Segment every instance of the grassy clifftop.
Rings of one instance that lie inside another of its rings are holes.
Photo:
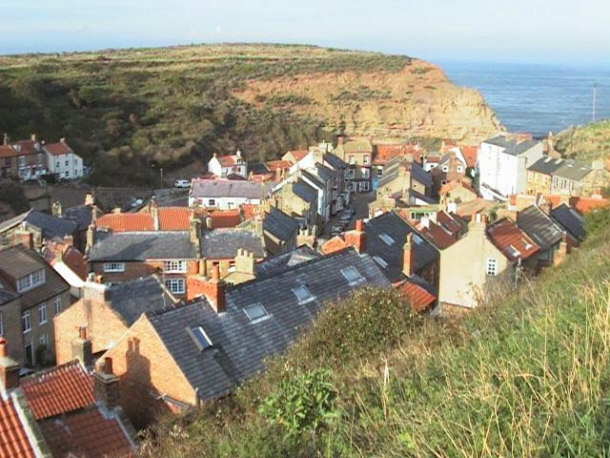
[[[349,133],[399,133],[403,135],[479,138],[497,130],[498,126],[491,111],[477,92],[454,87],[436,67],[407,57],[304,46],[267,45],[212,45],[149,49],[110,50],[91,53],[68,53],[49,55],[0,56],[0,128],[14,139],[27,138],[34,132],[52,141],[64,136],[94,169],[93,181],[101,184],[150,183],[158,172],[150,167],[152,161],[168,170],[206,162],[213,152],[232,153],[239,147],[252,159],[275,157],[290,149],[329,139],[340,130]]]
[[[364,292],[322,314],[310,332],[294,346],[284,358],[271,362],[269,372],[247,383],[233,398],[180,418],[161,422],[156,441],[146,442],[145,451],[152,456],[582,456],[602,456],[610,451],[609,389],[610,380],[610,235],[607,230],[610,214],[606,211],[595,214],[590,223],[591,237],[561,266],[549,269],[517,291],[499,296],[460,321],[440,322],[401,313],[401,300],[392,294],[375,291]]]
[[[566,130],[558,134],[556,142],[556,149],[566,156],[575,157],[584,161],[590,161],[610,157],[610,120],[604,120]]]

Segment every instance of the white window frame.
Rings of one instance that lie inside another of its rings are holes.
[[[62,312],[62,303],[61,296],[59,296],[54,299],[54,309],[55,315],[56,315]]]
[[[355,286],[364,283],[367,279],[353,266],[348,266],[348,267],[341,269],[341,273],[348,282],[349,286]],[[351,275],[355,278],[350,278]]]
[[[48,318],[47,309],[46,303],[43,303],[39,305],[38,310],[38,316],[39,324],[45,324],[48,322]]]
[[[45,269],[43,268],[22,277],[17,280],[17,288],[18,292],[24,292],[32,289],[40,285],[45,283]]]
[[[498,262],[496,258],[487,258],[486,263],[486,275],[489,276],[496,276],[498,272]]]
[[[169,273],[187,273],[187,264],[185,260],[164,260],[163,265],[164,272]]]
[[[125,263],[123,262],[107,262],[109,263],[104,263],[103,267],[103,271],[106,273],[121,273],[125,271]]]
[[[243,310],[250,322],[254,324],[265,320],[271,317],[270,316],[270,315],[264,307],[260,302],[256,302],[245,306]],[[250,315],[248,311],[248,310],[252,308],[253,307],[260,307],[264,314],[260,316],[255,318]]]
[[[168,290],[173,294],[185,294],[185,278],[170,278],[165,280],[165,285]]]
[[[315,298],[308,289],[306,285],[300,285],[292,289],[292,291],[295,296],[300,304],[306,304],[311,302],[315,300]]]
[[[22,330],[23,334],[26,334],[31,331],[31,315],[30,310],[27,310],[22,313]]]

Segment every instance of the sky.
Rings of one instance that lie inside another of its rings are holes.
[[[314,0],[55,0],[1,0],[3,24],[0,40],[0,54],[36,52],[54,52],[201,43],[236,42],[295,43],[396,53],[433,60],[610,64],[610,2],[606,0]]]

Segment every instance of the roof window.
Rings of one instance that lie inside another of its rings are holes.
[[[373,256],[374,261],[380,266],[385,269],[388,265],[388,264],[384,259],[379,256]]]
[[[381,233],[379,236],[384,242],[385,243],[389,246],[393,245],[395,243],[394,239],[387,234],[385,233]]]
[[[210,339],[205,332],[202,327],[198,327],[194,329],[189,327],[187,330],[188,334],[190,335],[198,349],[202,351],[212,347],[212,343]]]
[[[349,265],[349,267],[342,269],[341,272],[348,282],[349,286],[355,286],[364,282],[366,280],[355,267]]]
[[[313,296],[305,285],[301,285],[296,288],[292,289],[292,291],[297,298],[300,304],[305,304],[315,300],[314,296]]]
[[[252,323],[260,322],[268,318],[270,316],[260,302],[257,302],[244,307],[244,311],[247,316]]]

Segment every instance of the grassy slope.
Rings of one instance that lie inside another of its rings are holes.
[[[584,161],[589,161],[610,156],[610,120],[603,120],[598,122],[566,130],[557,136],[556,145],[557,150],[566,155],[575,157]]]
[[[206,161],[214,151],[232,152],[239,146],[253,156],[263,157],[330,138],[334,131],[325,128],[323,120],[297,118],[292,115],[286,100],[271,101],[271,106],[256,110],[233,96],[231,91],[244,87],[245,82],[254,79],[271,79],[282,76],[349,71],[397,71],[410,63],[409,57],[307,47],[275,45],[215,45],[149,49],[113,50],[90,53],[68,53],[53,55],[0,56],[0,127],[14,139],[28,138],[33,131],[53,142],[63,135],[94,169],[93,181],[99,184],[132,184],[151,183],[157,175],[150,165],[153,160],[168,170],[189,164],[195,159]]]
[[[269,372],[242,387],[233,399],[209,407],[207,411],[160,423],[159,431],[164,439],[155,447],[146,442],[146,451],[154,456],[381,456],[598,456],[610,453],[610,428],[608,403],[610,342],[610,254],[609,213],[604,213],[604,223],[564,265],[550,269],[515,293],[499,296],[461,321],[449,323],[421,320],[393,321],[392,330],[401,325],[406,334],[400,339],[381,333],[373,340],[366,334],[383,323],[383,319],[355,326],[353,314],[322,314],[314,328],[284,358],[271,364]],[[337,388],[336,415],[323,430],[303,432],[300,438],[286,437],[282,428],[270,426],[256,410],[262,398],[276,391],[279,381],[292,379],[299,368],[332,367],[332,380]],[[375,293],[367,301],[375,306],[394,300]],[[390,380],[384,385],[383,369],[387,357]],[[362,296],[352,302],[361,311]],[[394,309],[379,305],[382,314]],[[348,337],[345,346],[334,342]],[[380,345],[366,346],[372,340]]]

